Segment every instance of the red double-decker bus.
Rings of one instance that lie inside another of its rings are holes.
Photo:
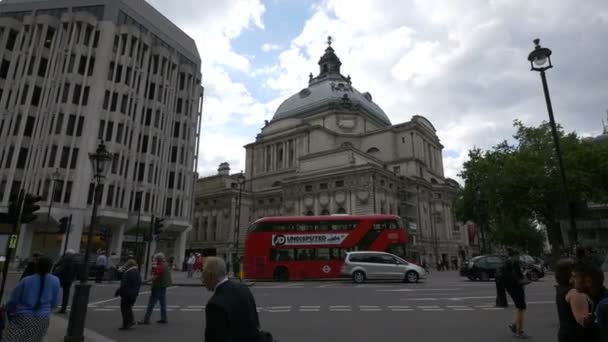
[[[334,216],[290,216],[260,218],[249,227],[245,246],[244,265],[245,277],[249,279],[273,279],[281,281],[309,279],[338,278],[346,253],[350,251],[384,251],[403,255],[408,238],[407,231],[399,216],[391,215],[367,215],[363,216],[338,215]]]

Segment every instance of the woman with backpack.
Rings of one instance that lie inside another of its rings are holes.
[[[2,342],[15,342],[28,341],[41,342],[46,334],[50,323],[50,313],[58,306],[58,295],[60,286],[60,282],[58,278],[50,273],[54,262],[49,257],[39,257],[37,264],[37,273],[23,278],[13,290],[6,306],[6,311],[11,318],[8,327],[3,333]]]

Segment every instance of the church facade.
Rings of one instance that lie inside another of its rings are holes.
[[[459,187],[457,182],[444,176],[442,145],[431,122],[422,116],[414,115],[410,121],[394,125],[368,92],[360,93],[353,85],[351,78],[341,73],[341,63],[330,43],[319,62],[320,70],[317,76],[310,75],[308,85],[280,105],[271,121],[267,121],[253,142],[245,146],[246,154],[246,165],[243,173],[230,173],[229,165],[222,163],[217,175],[199,179],[195,191],[196,202],[193,227],[189,240],[189,249],[214,249],[218,255],[242,255],[247,226],[259,217],[282,215],[381,214],[395,214],[401,216],[408,226],[411,238],[405,252],[407,257],[420,262],[434,263],[439,259],[450,260],[467,247],[469,239],[466,229],[455,220],[452,206]]]

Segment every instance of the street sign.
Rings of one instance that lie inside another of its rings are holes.
[[[9,240],[9,248],[11,249],[15,249],[17,244],[18,235],[10,235]]]

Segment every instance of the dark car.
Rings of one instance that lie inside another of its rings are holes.
[[[486,281],[495,278],[498,269],[500,269],[508,257],[500,255],[483,255],[471,259],[463,264],[460,270],[460,275],[468,278],[471,280],[479,280]],[[543,266],[535,262],[531,256],[525,255],[520,256],[520,263],[523,269],[524,274],[530,281],[537,281],[545,275]]]
[[[485,255],[481,256],[478,256],[471,259],[464,263],[460,269],[460,275],[468,278],[471,280],[478,280],[487,281],[495,277],[498,269],[503,265],[507,258],[505,256],[497,255]]]

